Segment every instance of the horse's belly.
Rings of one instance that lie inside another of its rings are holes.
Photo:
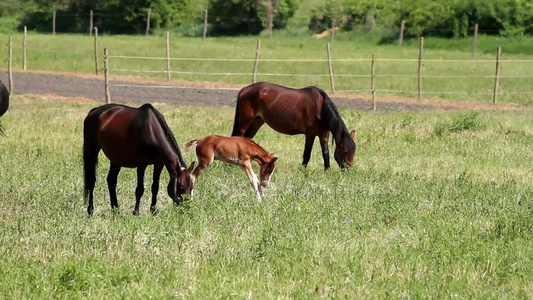
[[[122,167],[126,167],[133,168],[138,167],[140,163],[139,158],[137,154],[137,144],[133,141],[117,136],[102,134],[98,137],[99,143],[101,146],[102,150],[106,156],[112,163]]]
[[[306,129],[307,127],[305,121],[300,119],[296,118],[292,115],[285,116],[281,114],[282,115],[263,115],[262,117],[266,124],[273,129],[278,132],[289,135],[304,134],[308,131]]]

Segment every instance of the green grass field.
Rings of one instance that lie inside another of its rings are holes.
[[[422,91],[424,98],[458,100],[491,103],[493,98],[496,51],[498,45],[503,46],[498,102],[531,105],[533,92],[529,83],[533,77],[532,38],[497,38],[480,35],[476,58],[472,59],[470,38],[454,40],[429,37],[425,39]],[[349,33],[339,33],[333,43],[332,52],[335,91],[345,91],[370,97],[370,74],[372,53],[376,54],[376,85],[378,100],[380,96],[400,95],[416,98],[418,86],[417,76],[418,40],[406,40],[401,54],[396,43],[381,44],[378,36]],[[201,39],[171,36],[171,66],[173,79],[229,83],[243,85],[251,84],[256,46],[258,37],[229,37]],[[267,81],[297,87],[316,85],[331,91],[326,47],[329,37],[317,40],[308,35],[293,36],[288,32],[278,32],[271,41],[264,34],[260,36],[262,44],[257,81]],[[99,38],[99,67],[103,69],[103,48],[109,49],[111,77],[118,75],[132,75],[150,78],[166,79],[166,43],[164,35],[145,36],[114,36],[104,35]],[[44,34],[29,32],[27,40],[27,64],[29,70],[71,71],[81,73],[94,73],[94,39],[86,35]],[[13,34],[14,68],[22,69],[22,33]],[[119,58],[117,56],[131,56],[163,59],[141,59]],[[8,34],[0,34],[0,40],[7,41]],[[234,61],[218,61],[229,59]]]
[[[105,179],[109,163],[102,155],[98,174],[94,217],[89,219],[84,206],[81,150],[83,117],[98,103],[65,103],[32,96],[14,96],[9,112],[1,118],[6,136],[0,138],[0,299],[56,298],[60,299],[169,298],[211,299],[216,298],[286,299],[303,298],[427,298],[524,299],[533,298],[533,154],[533,122],[530,111],[484,111],[380,112],[340,111],[349,129],[355,129],[358,148],[353,169],[342,171],[336,166],[324,173],[317,142],[307,170],[300,166],[303,149],[303,136],[284,136],[264,127],[254,139],[265,148],[279,156],[277,171],[265,191],[266,199],[258,203],[243,171],[217,162],[200,176],[194,199],[177,208],[163,191],[168,179],[166,171],[162,177],[158,216],[148,214],[151,167],[145,182],[147,190],[141,204],[141,217],[131,216],[134,204],[135,170],[124,169],[119,177],[118,190],[120,210],[112,213]],[[233,108],[207,108],[155,105],[165,116],[179,143],[210,134],[228,135],[232,129]],[[188,163],[195,159],[193,152],[183,152]]]

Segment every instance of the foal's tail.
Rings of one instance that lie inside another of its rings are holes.
[[[189,151],[198,144],[200,140],[192,140],[190,141],[185,143],[185,147],[187,151]]]

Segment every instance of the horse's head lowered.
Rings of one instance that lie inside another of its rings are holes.
[[[275,163],[278,158],[273,155],[275,154],[271,153],[268,157],[264,158],[265,162],[260,166],[260,182],[261,186],[266,187],[269,183],[271,179],[272,174],[275,169]]]
[[[340,168],[351,167],[353,166],[353,159],[355,154],[356,148],[355,142],[353,140],[355,133],[356,132],[352,130],[349,135],[343,133],[339,142],[334,152],[334,157]]]
[[[182,195],[185,194],[191,194],[194,185],[194,181],[191,175],[191,172],[194,166],[194,161],[188,169],[182,167],[178,167],[176,172],[171,175],[170,181],[167,188],[168,195],[172,198],[175,204],[179,204],[183,200]]]

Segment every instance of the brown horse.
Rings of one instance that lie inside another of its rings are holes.
[[[246,138],[240,137],[226,137],[215,135],[210,135],[200,140],[192,140],[186,143],[186,149],[189,150],[196,145],[196,152],[198,159],[198,165],[192,173],[193,181],[215,160],[219,160],[234,165],[240,166],[245,172],[249,179],[251,184],[255,191],[257,200],[261,200],[262,193],[261,186],[266,187],[270,181],[273,172],[275,168],[275,161],[278,159],[273,154],[269,154],[261,147],[256,143]],[[258,179],[251,166],[252,161],[256,161],[260,166],[260,182]]]
[[[145,171],[148,165],[154,165],[153,180],[151,188],[152,194],[151,211],[155,214],[160,175],[165,166],[170,176],[167,192],[176,205],[182,201],[182,194],[191,192],[193,184],[190,174],[193,164],[187,169],[177,143],[162,114],[149,104],[145,104],[138,108],[134,108],[117,104],[107,104],[90,110],[84,121],[84,129],[83,158],[84,164],[85,198],[88,202],[88,215],[92,215],[94,209],[93,202],[93,195],[96,179],[96,167],[99,153],[101,149],[110,161],[110,168],[107,178],[112,208],[119,208],[116,193],[117,177],[122,167],[137,168],[136,204],[133,214],[138,216],[140,200],[144,192],[143,184]]]
[[[0,116],[4,115],[7,111],[9,107],[9,92],[8,90],[1,80],[0,81]],[[0,135],[4,135],[4,134],[1,122],[0,125]]]
[[[232,136],[244,136],[248,138],[253,138],[261,126],[265,123],[278,132],[290,135],[305,134],[306,138],[302,165],[307,166],[310,159],[312,148],[315,138],[319,137],[325,169],[330,168],[328,146],[329,132],[331,132],[336,146],[334,157],[340,168],[352,167],[356,146],[353,140],[355,131],[349,133],[334,104],[322,89],[315,87],[308,87],[300,89],[295,89],[264,82],[259,82],[243,88],[238,94],[234,124]]]

